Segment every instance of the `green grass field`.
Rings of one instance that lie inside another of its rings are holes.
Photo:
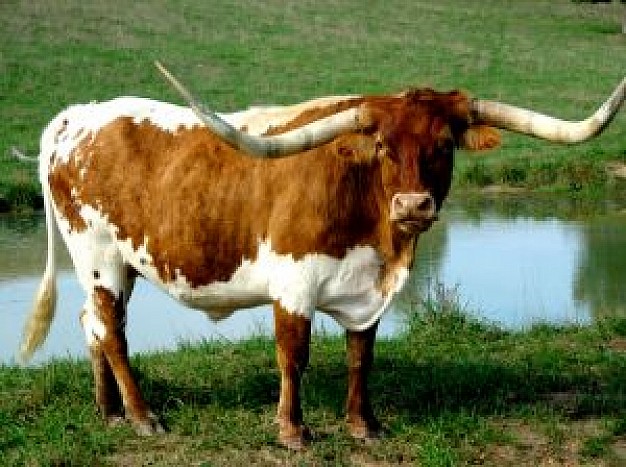
[[[226,0],[178,2],[159,0],[132,3],[116,0],[106,2],[66,0],[62,2],[4,0],[0,5],[0,208],[37,204],[38,189],[33,165],[15,163],[7,154],[12,145],[36,156],[40,132],[54,114],[69,104],[129,95],[180,101],[151,65],[156,58],[164,61],[199,95],[219,111],[230,111],[261,103],[291,103],[319,95],[355,93],[390,93],[412,86],[430,86],[440,89],[461,88],[483,98],[500,99],[572,119],[584,118],[601,103],[625,74],[626,36],[620,33],[624,4],[595,5],[560,1],[443,0],[436,2],[391,0],[384,2],[305,0],[299,2]],[[537,190],[597,192],[623,190],[625,183],[606,174],[606,162],[626,162],[624,139],[625,112],[600,139],[577,147],[562,147],[507,134],[504,148],[479,159],[463,154],[458,157],[456,183],[459,188],[505,183]]]
[[[371,389],[374,405],[387,432],[383,439],[368,443],[353,441],[342,423],[346,381],[344,339],[320,335],[313,339],[311,365],[303,380],[303,409],[316,438],[305,452],[292,453],[277,445],[274,420],[279,380],[272,338],[256,337],[240,343],[218,342],[181,346],[178,351],[136,356],[132,359],[144,393],[167,427],[168,434],[139,439],[128,426],[107,429],[95,413],[90,365],[84,361],[56,361],[36,370],[0,367],[0,465],[204,465],[208,466],[271,465],[440,466],[469,465],[509,466],[569,465],[620,466],[626,462],[626,322],[620,320],[603,321],[594,326],[558,328],[541,325],[522,333],[508,332],[464,317],[453,302],[438,299],[407,319],[407,333],[394,339],[379,339]]]

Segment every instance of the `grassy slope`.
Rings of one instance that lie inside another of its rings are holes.
[[[8,161],[7,149],[14,145],[36,155],[40,131],[53,114],[68,104],[123,95],[140,95],[163,99],[177,99],[151,66],[154,59],[162,59],[187,81],[194,90],[219,110],[234,110],[256,103],[289,103],[313,96],[330,94],[391,92],[413,85],[428,85],[441,89],[462,88],[486,98],[502,99],[573,119],[586,116],[624,75],[625,37],[620,34],[620,5],[599,6],[560,1],[504,2],[498,0],[387,2],[340,1],[262,2],[245,1],[177,2],[162,0],[129,3],[119,0],[105,2],[69,0],[62,2],[6,0],[0,3],[0,175],[0,196],[26,198],[27,203],[37,191],[33,168]],[[536,187],[547,183],[574,187],[607,182],[597,171],[597,160],[625,160],[623,127],[626,120],[623,112],[608,133],[595,142],[578,147],[557,147],[514,136],[506,136],[506,148],[482,159],[488,167],[467,168],[468,158],[462,157],[457,179],[460,184],[506,181]],[[563,175],[553,175],[564,166]]]

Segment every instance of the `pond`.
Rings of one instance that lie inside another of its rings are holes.
[[[405,314],[427,296],[442,290],[471,314],[511,329],[519,329],[537,322],[585,324],[601,316],[626,314],[626,211],[624,203],[605,202],[592,204],[571,200],[552,201],[489,197],[476,202],[451,200],[445,206],[439,222],[421,238],[417,249],[415,269],[403,294],[382,320],[380,334],[390,336],[402,331]],[[259,333],[272,334],[272,315],[269,307],[241,311],[220,323],[213,323],[201,313],[183,307],[146,282],[139,280],[129,304],[127,332],[131,353],[173,348],[179,343],[203,339],[238,339]],[[20,340],[22,327],[44,267],[45,257],[45,223],[42,213],[29,216],[0,216],[0,363],[12,364]],[[78,314],[84,299],[63,246],[58,244],[61,271],[58,281],[59,297],[56,316],[44,347],[37,353],[34,363],[44,362],[52,357],[81,357],[86,355],[84,339],[78,320]],[[339,326],[319,312],[316,317],[316,332],[340,332]]]

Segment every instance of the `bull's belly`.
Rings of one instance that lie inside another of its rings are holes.
[[[358,246],[349,250],[344,258],[338,259],[323,254],[311,253],[296,260],[290,255],[280,255],[271,250],[271,242],[261,242],[256,261],[244,260],[228,281],[217,282],[193,288],[183,276],[178,276],[175,282],[164,283],[158,277],[155,270],[139,267],[140,272],[150,280],[157,283],[178,301],[192,308],[202,310],[213,320],[224,319],[237,310],[278,301],[289,312],[311,319],[316,309],[332,315],[344,328],[356,331],[366,329],[376,322],[387,308],[393,296],[405,282],[408,272],[405,267],[391,272],[395,276],[391,282],[394,286],[385,294],[380,288],[383,263],[377,252],[369,246]]]
[[[114,291],[124,290],[124,264],[130,265],[149,281],[155,284],[183,304],[203,311],[214,320],[226,318],[236,310],[278,301],[287,311],[311,319],[316,309],[323,311],[334,317],[344,328],[357,331],[366,329],[379,319],[395,294],[404,284],[408,275],[407,265],[402,264],[393,269],[386,267],[379,253],[371,246],[356,246],[348,250],[343,258],[336,258],[323,254],[313,253],[294,259],[292,255],[281,255],[271,249],[271,240],[259,242],[256,260],[243,259],[228,281],[222,281],[194,287],[180,272],[173,281],[164,281],[152,263],[149,251],[144,244],[135,250],[130,240],[119,241],[111,227],[99,213],[84,205],[80,213],[92,226],[83,233],[69,233],[69,224],[57,214],[57,220],[73,260],[80,281],[87,292],[98,284]],[[98,271],[98,279],[94,280],[94,271]],[[206,265],[210,268],[210,257]]]

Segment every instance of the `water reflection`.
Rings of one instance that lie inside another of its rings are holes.
[[[573,297],[571,279],[576,267],[582,244],[581,231],[578,225],[554,219],[541,220],[525,218],[516,218],[504,220],[493,213],[485,213],[480,220],[469,221],[455,210],[445,225],[439,227],[417,253],[417,268],[412,289],[422,295],[434,284],[440,283],[454,290],[462,306],[469,312],[511,328],[519,328],[535,322],[587,322],[590,317],[590,308]]]
[[[588,304],[595,317],[613,316],[617,315],[626,316],[626,276],[625,272],[626,254],[626,215],[620,216],[603,216],[595,222],[586,223],[581,227],[584,244],[579,259],[579,264],[575,272],[573,295],[578,301]]]
[[[407,289],[407,295],[423,295],[435,282],[454,289],[467,311],[512,328],[526,326],[535,321],[584,323],[596,317],[626,313],[626,292],[623,286],[626,279],[626,213],[622,205],[605,202],[597,205],[568,200],[532,202],[519,198],[506,200],[493,198],[470,202],[448,201],[441,221],[421,239],[418,247],[415,272]],[[132,297],[129,312],[128,334],[131,350],[140,351],[174,347],[178,341],[205,338],[237,339],[258,332],[271,333],[272,323],[271,312],[266,308],[242,312],[216,325],[197,312],[183,308],[151,286],[140,281]],[[0,217],[0,362],[10,362],[18,344],[23,322],[45,262],[45,225],[42,215]],[[77,317],[84,298],[72,273],[63,246],[58,247],[62,272],[59,282],[59,304],[56,318],[44,351],[38,355],[38,362],[53,356],[84,355],[84,341]],[[394,312],[386,315],[381,332],[388,335],[401,329],[407,300],[399,300]],[[334,333],[340,331],[330,319],[316,319],[319,328]]]
[[[451,202],[446,207],[445,222],[435,227],[418,247],[412,290],[421,294],[437,280],[457,290],[459,298],[469,311],[512,328],[524,327],[538,321],[555,323],[570,322],[585,323],[592,319],[610,316],[626,316],[626,234],[626,202],[611,200],[593,202],[579,199],[531,199],[517,198],[483,198]]]
[[[45,264],[46,233],[43,213],[34,215],[0,215],[0,281],[10,278],[36,274],[38,270],[42,271]]]

